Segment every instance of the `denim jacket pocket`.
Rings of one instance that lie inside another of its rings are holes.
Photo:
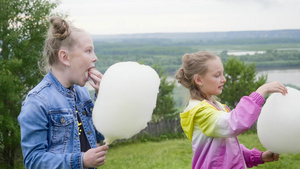
[[[74,122],[73,114],[52,114],[51,117],[52,123],[53,121],[54,126],[65,127],[63,126],[68,126],[69,124]]]
[[[72,136],[74,128],[74,118],[73,114],[69,113],[55,113],[50,115],[52,124],[51,127],[51,137],[52,149],[62,149],[60,150],[64,151],[65,147],[60,147],[64,145],[69,145],[65,143],[73,139],[70,139]]]
[[[83,106],[85,112],[87,117],[92,117],[93,108],[94,106],[93,102],[86,102]]]

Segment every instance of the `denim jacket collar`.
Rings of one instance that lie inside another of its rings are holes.
[[[75,89],[74,85],[69,88],[69,89],[63,86],[53,74],[51,70],[50,71],[45,77],[49,82],[53,84],[58,91],[67,97],[74,97],[75,93]]]

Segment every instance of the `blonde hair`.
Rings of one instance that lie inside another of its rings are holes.
[[[189,90],[191,99],[196,99],[201,101],[205,99],[207,100],[206,94],[202,92],[197,86],[194,80],[194,75],[198,75],[202,76],[206,74],[208,69],[207,64],[208,61],[211,60],[219,58],[219,57],[210,52],[200,51],[201,52],[185,54],[182,58],[182,65],[180,69],[176,72],[175,77],[180,84]],[[216,103],[216,101],[214,97],[212,102]]]
[[[74,27],[69,23],[65,20],[59,17],[55,16],[50,18],[50,22],[51,24],[49,29],[47,35],[44,46],[44,53],[43,51],[44,58],[44,62],[47,64],[44,64],[45,68],[44,69],[48,71],[50,67],[58,63],[59,62],[58,53],[61,48],[61,47],[65,47],[69,49],[73,48],[77,43],[73,35],[74,33],[72,32],[79,32],[84,30],[82,30]]]

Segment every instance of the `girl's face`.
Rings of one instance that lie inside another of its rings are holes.
[[[97,60],[97,58],[94,52],[94,49],[93,42],[89,34],[85,32],[75,32],[74,37],[77,42],[77,44],[68,52],[68,56],[70,61],[70,71],[69,77],[70,77],[69,81],[71,85],[76,84],[82,86],[84,86],[88,80],[89,78],[87,73],[91,70],[90,69],[95,67],[95,64],[94,64]]]
[[[199,77],[198,81],[195,81],[199,89],[206,95],[208,100],[212,101],[212,96],[214,95],[218,95],[222,93],[223,86],[226,81],[226,80],[223,74],[224,70],[223,65],[219,57],[215,59],[210,60],[207,62],[207,66],[208,68],[206,74]]]

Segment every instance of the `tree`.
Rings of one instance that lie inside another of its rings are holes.
[[[222,101],[224,103],[228,105],[231,109],[234,108],[241,98],[244,96],[251,94],[251,92],[256,91],[256,89],[267,81],[267,76],[265,75],[259,76],[261,77],[256,78],[257,73],[256,72],[256,67],[255,63],[250,63],[252,64],[246,65],[243,61],[237,60],[235,60],[234,57],[230,57],[228,61],[224,64],[224,68],[225,76],[226,80],[227,80],[223,87],[223,91],[221,95],[219,95],[219,97]]]
[[[153,112],[152,121],[158,121],[162,119],[171,118],[177,115],[176,113],[175,104],[173,97],[173,90],[175,86],[175,82],[171,82],[167,80],[167,76],[168,75],[164,74],[164,71],[161,66],[157,65],[153,65],[154,69],[157,71],[160,78],[160,82],[159,91],[157,99],[156,107]]]
[[[48,27],[48,17],[53,9],[57,7],[57,3],[45,0],[1,0],[0,3],[0,155],[0,168],[14,168],[16,159],[21,158],[20,143],[20,130],[17,120],[21,107],[21,103],[28,91],[40,81],[42,77],[37,63],[42,57],[43,44]]]

